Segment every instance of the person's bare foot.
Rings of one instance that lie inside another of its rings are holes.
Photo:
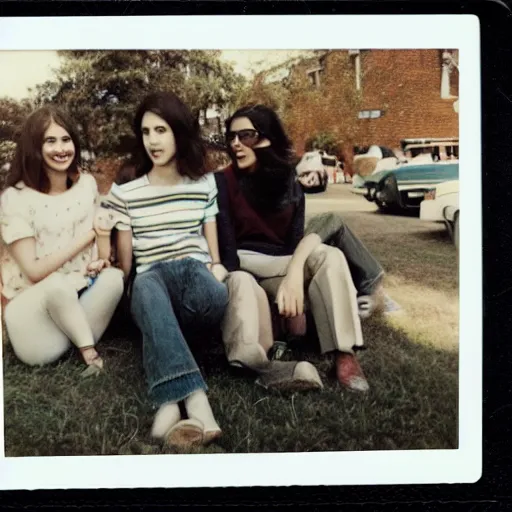
[[[86,347],[80,350],[83,359],[87,366],[94,366],[101,370],[103,369],[104,365],[103,359],[100,356],[94,347]]]

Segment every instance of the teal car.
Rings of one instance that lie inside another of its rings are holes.
[[[426,193],[436,185],[445,181],[458,180],[459,176],[459,162],[440,162],[416,165],[403,165],[390,170],[379,171],[364,177],[357,175],[353,177],[352,192],[364,196],[367,200],[375,202],[379,208],[389,210],[414,210],[418,211]]]

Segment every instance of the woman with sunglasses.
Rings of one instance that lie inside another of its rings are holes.
[[[221,435],[206,393],[207,386],[187,342],[191,334],[205,338],[208,331],[220,326],[228,299],[227,287],[222,281],[227,273],[220,263],[216,225],[217,191],[214,176],[205,172],[205,150],[200,138],[199,125],[188,108],[176,95],[166,92],[149,94],[141,103],[135,115],[134,127],[137,143],[135,154],[137,178],[122,185],[113,185],[106,203],[116,214],[117,258],[127,278],[131,273],[132,249],[137,272],[131,290],[131,313],[143,336],[143,362],[151,400],[157,409],[152,428],[152,436],[161,439],[169,445],[181,448],[210,443]],[[181,403],[187,418],[182,418]]]
[[[304,237],[305,202],[303,190],[296,180],[296,174],[292,164],[292,146],[276,113],[265,106],[255,105],[239,109],[226,122],[227,139],[232,165],[216,175],[219,194],[218,228],[222,262],[229,271],[241,269],[251,273],[258,281],[254,286],[261,286],[275,301],[282,316],[289,319],[303,316],[305,297],[309,303],[315,322],[322,353],[334,353],[338,381],[349,389],[365,392],[369,387],[354,351],[364,346],[357,301],[357,294],[346,258],[339,249],[322,243],[322,239],[315,232]]]

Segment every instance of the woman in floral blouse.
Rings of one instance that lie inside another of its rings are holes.
[[[109,323],[123,292],[123,276],[121,270],[111,267],[107,259],[98,259],[97,238],[94,223],[98,193],[96,182],[92,176],[79,172],[78,165],[80,147],[76,128],[66,114],[53,106],[47,106],[37,110],[28,117],[21,132],[6,188],[0,197],[1,234],[4,245],[1,266],[5,323],[14,351],[21,361],[30,365],[43,365],[57,360],[70,348],[70,342],[79,349],[85,363],[97,370],[103,368],[103,362],[94,347]]]

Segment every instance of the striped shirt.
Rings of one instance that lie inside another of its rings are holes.
[[[217,188],[213,174],[208,174],[196,181],[185,176],[182,184],[171,186],[151,185],[146,175],[120,186],[113,184],[106,201],[109,207],[115,211],[116,222],[115,227],[120,230],[132,230],[132,241],[137,273],[146,271],[155,263],[189,256],[205,263],[211,262],[208,246],[202,230],[204,223],[215,221],[218,212],[217,199]]]

